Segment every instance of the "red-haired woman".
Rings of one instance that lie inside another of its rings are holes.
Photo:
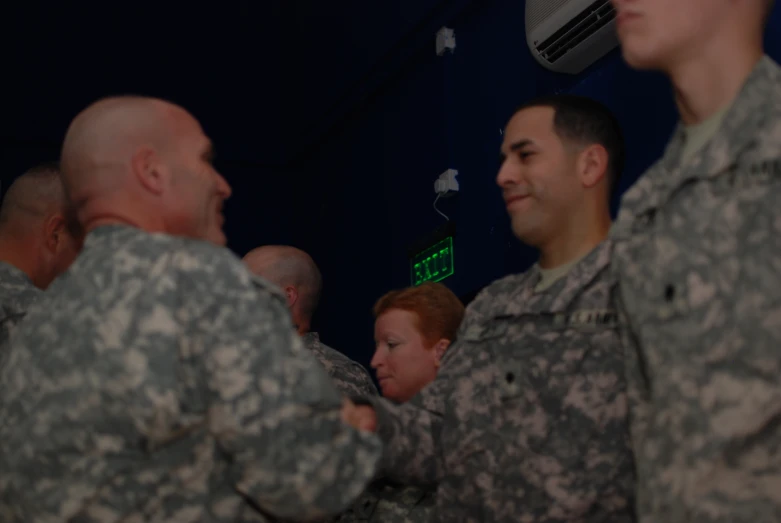
[[[434,379],[445,351],[454,340],[464,314],[464,306],[456,295],[441,283],[425,283],[418,286],[390,292],[379,299],[374,308],[376,350],[370,364],[375,370],[384,397],[399,403],[407,402]],[[371,521],[386,522],[406,521],[417,522],[429,521],[434,504],[434,491],[384,482],[378,488],[379,500]]]

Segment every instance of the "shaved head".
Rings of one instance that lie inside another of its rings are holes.
[[[15,180],[7,190],[0,206],[0,259],[15,266],[27,274],[37,287],[44,289],[71,264],[80,250],[83,236],[65,194],[62,177],[57,164],[45,164],[30,169]]]
[[[81,112],[72,122],[64,139],[61,156],[61,163],[67,189],[75,204],[80,204],[85,192],[99,191],[112,186],[117,177],[130,171],[121,169],[102,169],[106,167],[117,166],[130,162],[133,156],[139,149],[146,148],[163,151],[170,147],[170,136],[174,129],[175,117],[186,115],[186,111],[166,101],[150,98],[126,96],[100,100]]]
[[[309,322],[316,309],[319,300],[322,284],[321,273],[311,257],[305,252],[292,246],[262,246],[251,251],[242,259],[252,273],[270,281],[284,290],[288,287],[294,287],[298,294],[298,304],[300,308],[300,314],[305,321]]]
[[[230,187],[212,165],[213,149],[199,122],[183,108],[161,99],[133,96],[122,96],[99,100],[77,115],[69,127],[63,143],[61,161],[66,192],[87,230],[106,223],[122,223],[146,230],[201,239],[224,246],[222,204],[230,195]]]
[[[66,210],[66,200],[62,178],[56,163],[40,165],[29,170],[16,179],[10,186],[4,195],[0,209],[0,227],[8,228],[10,233],[20,233],[19,227],[27,228],[35,222],[43,220],[48,213]]]

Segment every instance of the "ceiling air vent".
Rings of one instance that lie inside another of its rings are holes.
[[[536,60],[545,67],[553,71],[572,74],[579,73],[618,45],[615,33],[615,23],[616,11],[609,0],[526,0],[526,30],[529,47]]]

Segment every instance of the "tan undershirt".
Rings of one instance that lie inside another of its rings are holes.
[[[691,159],[698,152],[715,136],[730,106],[728,105],[698,124],[685,127],[685,141],[681,155],[681,162],[684,163]]]
[[[539,269],[541,277],[534,290],[538,293],[546,290],[556,283],[559,280],[567,275],[573,267],[583,259],[588,253],[565,264],[549,269]]]

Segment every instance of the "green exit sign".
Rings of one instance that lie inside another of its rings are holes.
[[[427,281],[434,282],[438,282],[450,276],[454,273],[453,237],[448,237],[443,240],[413,256],[410,260],[412,286],[416,286]]]

